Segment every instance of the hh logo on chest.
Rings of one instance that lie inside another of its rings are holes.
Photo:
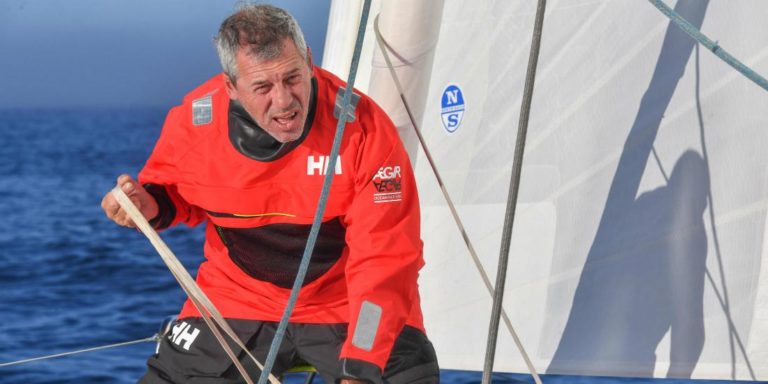
[[[307,175],[326,175],[330,162],[330,156],[315,156],[309,155],[307,162]],[[338,157],[335,166],[335,175],[342,175],[342,166],[341,157]]]

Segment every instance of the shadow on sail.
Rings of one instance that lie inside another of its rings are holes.
[[[641,180],[653,147],[661,121],[696,43],[670,22],[654,73],[624,146],[597,232],[578,284],[568,320],[554,356],[548,368],[548,373],[569,372],[582,372],[640,376],[653,376],[656,361],[655,349],[668,332],[671,344],[669,377],[690,377],[701,353],[704,340],[702,301],[706,266],[707,242],[703,218],[709,185],[709,169],[700,154],[688,150],[678,159],[667,185],[637,196]],[[695,26],[701,27],[709,1],[679,1],[675,9]]]

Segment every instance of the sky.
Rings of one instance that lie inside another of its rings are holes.
[[[224,0],[0,0],[0,108],[113,108],[168,107],[178,104],[186,93],[221,70],[212,40],[223,20],[243,1]],[[275,0],[268,3],[285,8],[297,18],[317,63],[322,57],[329,10],[331,0]]]

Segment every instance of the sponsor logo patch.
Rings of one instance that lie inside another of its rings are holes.
[[[330,156],[315,156],[309,155],[307,162],[307,175],[311,176],[314,175],[326,175],[330,162]],[[335,166],[335,175],[342,175],[342,168],[341,157],[338,157]]]
[[[465,109],[465,104],[463,94],[459,86],[451,84],[446,87],[442,94],[441,101],[441,116],[444,129],[449,133],[454,133],[459,127],[461,123]]]
[[[401,168],[398,164],[393,166],[384,166],[380,168],[374,176],[372,182],[376,191],[373,196],[374,203],[379,203],[396,202],[402,200],[402,181]]]
[[[200,330],[191,326],[191,325],[185,322],[181,322],[173,326],[171,334],[168,337],[172,342],[188,351],[200,332]]]
[[[210,95],[196,100],[192,101],[192,123],[196,126],[208,124],[212,122],[212,98]]]

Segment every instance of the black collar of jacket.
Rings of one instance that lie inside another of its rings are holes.
[[[317,87],[317,80],[313,77],[311,81],[312,87],[308,109],[307,117],[302,134],[297,140],[285,143],[279,142],[260,127],[245,110],[239,102],[232,100],[229,105],[228,120],[228,131],[230,142],[240,153],[254,160],[267,162],[279,159],[303,142],[309,132],[315,116]]]

